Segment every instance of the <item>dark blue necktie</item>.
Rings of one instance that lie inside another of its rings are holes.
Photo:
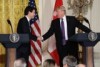
[[[65,35],[65,31],[64,22],[62,18],[61,21],[61,26],[62,36],[62,40],[64,46],[66,44]]]

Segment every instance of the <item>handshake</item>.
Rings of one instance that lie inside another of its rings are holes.
[[[42,36],[38,36],[37,39],[38,40],[42,41],[43,39],[43,37]]]

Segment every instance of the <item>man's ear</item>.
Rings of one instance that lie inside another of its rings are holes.
[[[29,10],[28,14],[32,13],[30,12]]]

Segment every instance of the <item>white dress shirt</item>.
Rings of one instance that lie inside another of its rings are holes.
[[[63,19],[65,32],[65,40],[68,40],[68,36],[67,25],[67,20],[65,14],[64,17],[60,19],[60,26],[61,24],[62,19]]]
[[[28,16],[24,16],[27,18],[29,24],[29,28],[30,26],[30,18],[29,20]],[[30,27],[30,32],[31,32],[31,28]]]
[[[30,18],[29,20],[28,16],[25,16],[27,19],[29,23],[30,26]]]

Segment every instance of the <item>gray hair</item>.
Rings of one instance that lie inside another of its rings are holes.
[[[64,57],[63,61],[63,65],[67,64],[68,66],[69,67],[76,67],[77,63],[77,59],[75,57],[71,56],[68,56]]]

